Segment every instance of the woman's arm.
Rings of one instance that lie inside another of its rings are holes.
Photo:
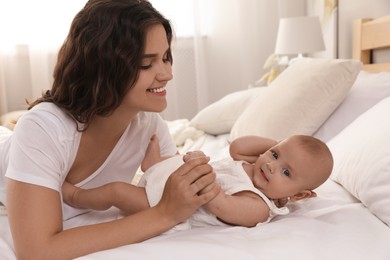
[[[112,182],[96,188],[88,189],[83,189],[75,186],[65,181],[62,187],[63,198],[64,202],[76,208],[84,208],[96,210],[106,210],[113,206],[123,211],[127,215],[135,213],[148,208],[149,206],[145,190],[144,188],[123,182]]]
[[[236,139],[231,143],[229,149],[231,157],[235,160],[242,160],[250,163],[254,163],[258,157],[258,156],[277,144],[277,141],[272,139],[258,136],[244,136]]]
[[[71,259],[91,253],[124,245],[139,242],[160,234],[189,217],[197,208],[211,200],[219,192],[219,188],[215,184],[215,176],[207,159],[203,157],[189,161],[177,169],[169,178],[165,186],[164,192],[161,200],[156,206],[120,219],[109,222],[63,230],[62,221],[62,211],[60,195],[56,190],[12,180],[8,180],[8,204],[9,220],[14,242],[17,259]],[[198,196],[199,191],[209,186],[208,192]]]
[[[249,191],[244,191],[237,193],[233,195],[227,195],[221,191],[215,198],[208,203],[204,205],[204,207],[222,221],[228,224],[248,227],[252,227],[259,223],[263,222],[267,220],[269,216],[269,208],[265,202],[257,195]]]

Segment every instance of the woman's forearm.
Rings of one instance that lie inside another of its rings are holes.
[[[14,242],[16,255],[18,259],[73,259],[80,256],[99,251],[142,241],[157,235],[169,229],[179,222],[174,213],[168,210],[166,206],[159,204],[156,206],[120,219],[104,223],[78,227],[63,231],[61,211],[62,212],[60,197],[57,191],[35,185],[8,180],[8,204],[7,202],[10,225]]]
[[[128,215],[149,208],[148,202],[144,188],[135,186],[134,185],[122,182],[113,182],[96,188],[86,189],[76,188],[72,197],[71,205],[78,208],[85,208],[97,210],[105,210],[113,206],[118,208]]]

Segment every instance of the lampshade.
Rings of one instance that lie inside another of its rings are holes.
[[[310,53],[324,50],[325,48],[322,31],[319,19],[317,16],[307,16],[303,17],[298,17],[280,18],[277,39],[275,49],[275,54],[297,54]]]

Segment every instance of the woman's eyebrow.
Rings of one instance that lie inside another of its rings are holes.
[[[158,53],[144,53],[142,58],[153,58],[158,56]],[[164,55],[167,54],[170,49],[169,47],[164,53]]]
[[[141,57],[144,58],[153,58],[159,55],[155,54],[145,54]]]

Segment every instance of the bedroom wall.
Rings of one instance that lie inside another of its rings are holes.
[[[262,0],[240,0],[236,2],[236,8],[232,8],[228,10],[224,9],[219,13],[216,13],[214,19],[215,24],[213,29],[214,35],[208,39],[206,44],[207,56],[207,64],[209,95],[209,103],[213,102],[229,93],[247,88],[249,84],[253,83],[268,71],[263,69],[264,63],[270,54],[274,52],[279,19],[281,17],[298,16],[305,15],[306,9],[306,0],[280,0],[276,1]],[[223,6],[225,0],[214,0],[213,4],[218,6]]]
[[[390,0],[339,0],[339,13],[338,34],[339,58],[352,58],[352,26],[353,20],[360,18],[378,18],[390,14]],[[390,61],[390,50],[379,50],[374,56],[378,63],[382,60]]]

